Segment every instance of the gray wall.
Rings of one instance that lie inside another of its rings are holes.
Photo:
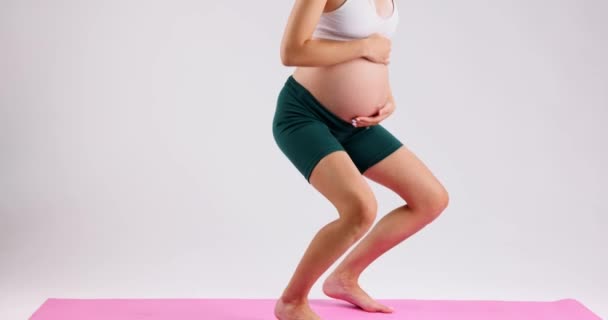
[[[330,204],[308,185],[274,144],[270,128],[277,94],[292,69],[280,65],[279,42],[293,1],[61,1],[1,0],[0,13],[0,319],[25,319],[48,297],[237,297],[278,298],[314,232],[337,216]],[[394,41],[390,69],[397,110],[384,124],[425,162],[450,191],[451,203],[440,219],[374,263],[362,277],[362,284],[376,298],[545,300],[576,298],[604,317],[608,317],[607,208],[605,196],[608,176],[608,62],[608,1],[597,0],[424,1],[398,1],[401,19]],[[381,216],[401,202],[396,195],[370,181],[378,196]],[[322,298],[319,282],[313,289],[312,298]]]

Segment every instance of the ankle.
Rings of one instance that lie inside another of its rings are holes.
[[[294,296],[282,295],[279,300],[284,304],[295,305],[303,305],[308,303],[308,298],[305,296]]]
[[[337,269],[332,272],[331,276],[335,278],[337,280],[344,283],[358,283],[359,275],[345,270],[339,270]]]

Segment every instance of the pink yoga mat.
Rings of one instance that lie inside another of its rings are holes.
[[[62,299],[50,298],[31,316],[30,320],[182,320],[267,320],[276,319],[273,315],[274,299]],[[394,319],[405,320],[602,320],[575,299],[565,299],[556,301],[534,302],[512,301],[480,301],[393,299],[379,299],[379,301],[395,308],[392,314],[369,313],[339,300],[310,299],[311,307],[325,320],[368,320],[377,319],[390,320]]]

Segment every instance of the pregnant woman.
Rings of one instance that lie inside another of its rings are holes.
[[[324,293],[333,298],[344,300],[368,312],[392,312],[391,308],[372,299],[359,285],[359,277],[366,267],[385,252],[412,235],[436,218],[447,207],[448,195],[444,187],[419,158],[379,123],[392,114],[396,106],[389,82],[388,66],[391,47],[391,37],[397,26],[399,17],[395,0],[295,0],[282,40],[280,55],[284,65],[297,67],[286,80],[278,96],[273,122],[273,135],[277,145],[310,185],[328,199],[337,210],[338,218],[321,228],[311,241],[281,297],[277,300],[274,311],[276,317],[281,320],[307,320],[320,319],[309,306],[308,297],[311,288],[321,275],[357,241],[361,240],[326,279],[322,287]],[[370,230],[376,218],[377,201],[365,177],[388,188],[400,196],[405,203],[387,214]]]

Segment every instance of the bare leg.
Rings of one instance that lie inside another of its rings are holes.
[[[381,219],[369,233],[345,258],[325,281],[323,287],[324,292],[329,296],[348,301],[355,304],[369,304],[369,297],[360,287],[358,283],[359,277],[366,267],[384,253],[421,229],[437,217],[448,204],[448,195],[444,188],[425,165],[410,151],[406,147],[402,147],[366,171],[364,175],[396,192],[408,203],[393,210]],[[353,301],[352,295],[360,296],[360,300]]]
[[[308,295],[313,285],[324,272],[359,239],[369,230],[376,216],[377,204],[371,189],[365,180],[358,171],[352,161],[344,151],[338,151],[330,154],[322,159],[314,169],[309,182],[334,205],[338,211],[340,217],[320,229],[310,243],[282,295],[275,307],[275,315],[281,320],[315,320],[320,318],[310,308],[308,302]]]

